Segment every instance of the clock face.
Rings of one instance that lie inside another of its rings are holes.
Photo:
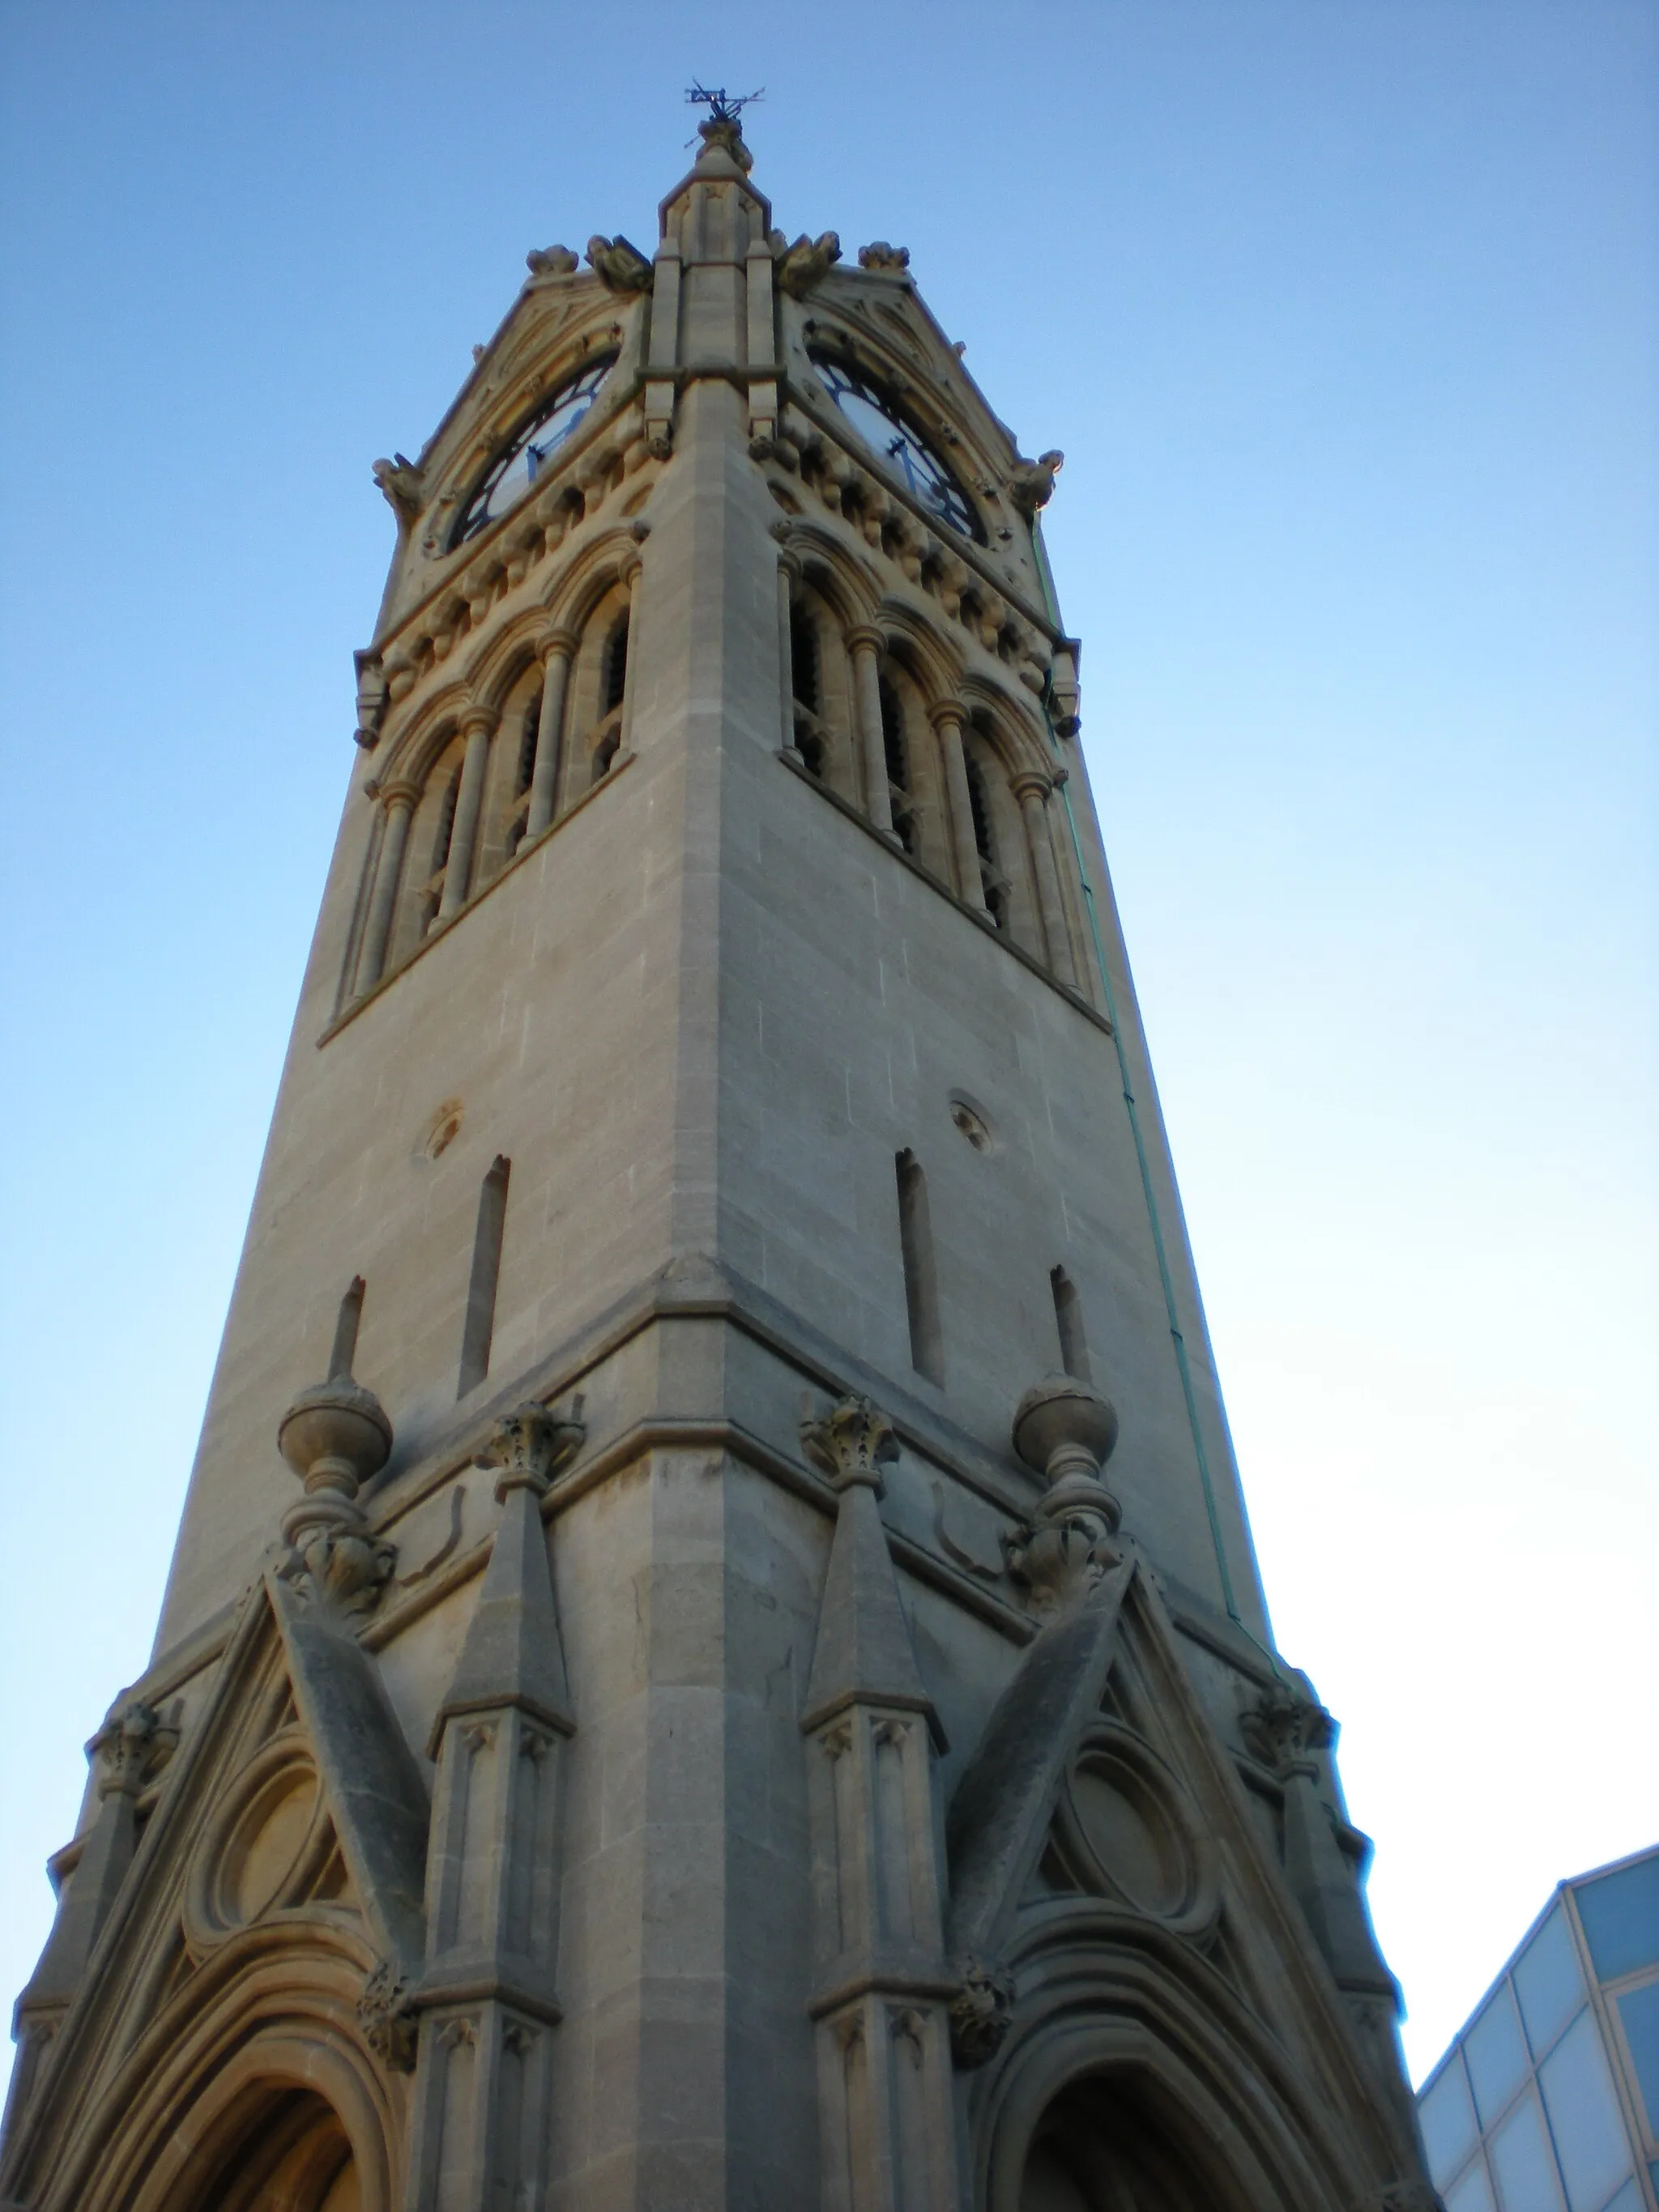
[[[614,355],[591,364],[556,388],[492,464],[465,507],[451,544],[457,546],[477,536],[521,498],[586,416],[614,361]]]
[[[812,355],[813,365],[836,406],[889,471],[901,481],[927,513],[963,535],[977,538],[982,534],[977,514],[945,462],[897,409],[894,402],[842,360],[827,355]]]

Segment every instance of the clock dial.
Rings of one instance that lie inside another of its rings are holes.
[[[888,471],[902,483],[925,511],[961,534],[977,539],[982,533],[977,514],[945,462],[898,410],[894,401],[843,361],[832,356],[813,354],[813,365],[837,408]]]
[[[456,546],[477,536],[521,498],[586,416],[615,360],[613,356],[591,364],[558,386],[538,407],[489,469],[466,507],[451,544]]]

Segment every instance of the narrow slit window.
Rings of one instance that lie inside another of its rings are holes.
[[[472,1264],[464,1324],[458,1395],[462,1398],[480,1383],[488,1373],[501,1254],[510,1162],[498,1156],[485,1177],[481,1189]]]
[[[363,1278],[356,1276],[341,1298],[327,1379],[349,1378],[352,1375],[366,1285]]]
[[[989,797],[979,763],[969,751],[965,763],[975,842],[981,866],[986,905],[996,927],[1005,933],[1009,927],[1008,884],[999,867],[991,819]]]
[[[1092,1382],[1081,1302],[1078,1291],[1063,1267],[1056,1266],[1051,1272],[1051,1286],[1063,1370],[1067,1375],[1085,1383]]]
[[[604,712],[607,714],[623,706],[626,685],[629,626],[628,615],[624,613],[611,632],[605,650],[604,688]]]
[[[936,1268],[931,1231],[926,1176],[914,1153],[907,1149],[896,1154],[896,1165],[899,1219],[912,1362],[915,1370],[941,1386],[945,1378]]]

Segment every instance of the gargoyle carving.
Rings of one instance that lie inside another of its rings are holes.
[[[423,483],[422,471],[399,453],[390,459],[381,458],[373,463],[373,477],[404,527],[411,524],[419,512]]]
[[[546,249],[533,249],[526,254],[526,264],[532,277],[562,276],[574,274],[580,266],[579,257],[570,249],[562,245],[556,245]]]
[[[860,249],[858,258],[860,266],[865,270],[897,272],[908,270],[911,257],[908,248],[894,246],[883,240],[873,242]]]
[[[1019,460],[1010,475],[1007,489],[1011,501],[1029,521],[1051,500],[1055,486],[1055,479],[1064,463],[1064,454],[1056,448],[1043,453],[1036,461]]]
[[[619,234],[614,240],[596,234],[588,242],[586,258],[608,290],[623,295],[642,294],[653,287],[653,264]]]
[[[1271,1771],[1283,1778],[1294,1772],[1316,1772],[1314,1754],[1330,1747],[1335,1739],[1335,1723],[1322,1706],[1280,1683],[1264,1692],[1258,1703],[1241,1715],[1241,1729],[1249,1749]]]
[[[842,257],[838,234],[828,230],[813,241],[803,234],[782,253],[777,265],[777,281],[783,289],[799,300],[820,282],[830,267]]]

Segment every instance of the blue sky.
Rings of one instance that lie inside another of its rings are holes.
[[[368,641],[392,533],[368,463],[421,445],[518,289],[526,249],[619,229],[649,246],[655,202],[684,167],[690,79],[768,88],[749,136],[783,228],[906,243],[925,295],[1026,450],[1067,453],[1048,532],[1066,621],[1083,636],[1086,738],[1281,1644],[1339,1715],[1352,1814],[1376,1839],[1372,1902],[1425,2068],[1558,1878],[1659,1835],[1646,1707],[1655,1658],[1654,932],[1659,12],[1610,0],[1108,0],[1066,7],[846,3],[834,9],[523,5],[10,5],[0,6],[0,364],[8,1103],[3,1671],[10,1711],[0,1984],[26,1977],[50,1909],[40,1863],[73,1827],[86,1735],[143,1662],[351,749],[351,648]]]

